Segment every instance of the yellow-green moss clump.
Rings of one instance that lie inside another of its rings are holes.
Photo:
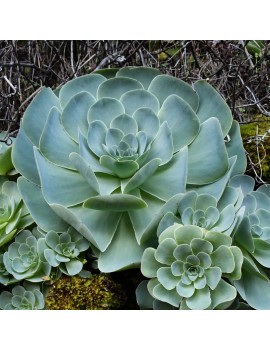
[[[126,297],[121,285],[114,282],[108,274],[97,274],[89,278],[82,278],[78,276],[63,276],[56,282],[53,285],[49,290],[46,296],[45,307],[48,310],[107,310],[118,309],[126,302]]]
[[[244,146],[250,158],[249,162],[249,166],[246,173],[254,177],[256,175],[253,169],[254,168],[259,177],[261,175],[262,180],[266,182],[270,182],[270,133],[267,132],[270,128],[270,120],[265,117],[261,116],[257,116],[252,119],[251,123],[241,125],[241,133],[243,141]],[[250,163],[250,159],[253,164],[253,167]],[[260,174],[262,170],[262,175]]]

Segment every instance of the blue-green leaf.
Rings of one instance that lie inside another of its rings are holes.
[[[128,91],[133,90],[139,89],[143,89],[143,87],[141,83],[135,79],[123,77],[115,77],[117,78],[112,78],[107,80],[101,84],[100,85],[98,89],[98,93],[97,94],[99,99],[106,97],[117,98],[115,99],[120,99],[121,96]]]
[[[218,120],[215,118],[210,118],[201,125],[201,129],[197,137],[189,147],[188,160],[188,178],[187,182],[190,184],[197,184],[201,185],[211,183],[222,177],[228,170],[229,165],[227,152],[224,143],[221,129]]]
[[[158,116],[161,122],[167,121],[172,133],[174,149],[174,152],[178,151],[185,146],[189,145],[194,139],[199,132],[200,124],[199,120],[195,113],[188,103],[181,98],[176,95],[170,95],[164,102]]]
[[[208,82],[204,81],[198,81],[194,84],[194,88],[197,93],[199,97],[199,107],[197,113],[198,117],[200,118],[201,122],[205,122],[208,118],[215,117],[219,120],[224,137],[227,135],[231,127],[233,119],[230,109],[224,100],[220,95]]]
[[[192,89],[190,85],[174,77],[166,75],[161,75],[154,78],[151,83],[147,90],[154,94],[159,100],[161,106],[168,96],[174,94],[180,97],[184,100],[191,106],[194,111],[196,111],[198,106],[198,96],[196,92]]]
[[[94,98],[96,98],[97,92],[97,90],[102,82],[106,81],[106,78],[101,75],[97,74],[88,74],[90,75],[85,75],[72,80],[65,84],[61,89],[59,95],[60,102],[63,109],[68,103],[73,96],[79,93],[83,92],[87,92],[91,94]]]
[[[91,106],[88,112],[88,122],[90,123],[94,121],[98,120],[102,122],[108,127],[109,127],[112,120],[113,119],[118,116],[124,113],[125,113],[125,111],[124,107],[120,101],[116,99],[112,98],[103,98],[99,100],[96,103]]]
[[[72,97],[64,109],[61,117],[62,123],[66,131],[71,137],[71,138],[77,142],[79,137],[79,132],[81,132],[86,138],[88,129],[87,116],[88,111],[90,107],[94,104],[96,100],[92,95],[87,92],[83,91],[83,92],[77,94]]]
[[[90,208],[98,210],[107,210],[111,211],[120,212],[140,209],[146,207],[147,205],[143,200],[135,196],[126,194],[111,194],[113,195],[95,196],[90,198],[84,202],[83,207]]]

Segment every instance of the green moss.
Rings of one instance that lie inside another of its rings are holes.
[[[248,154],[248,158],[249,166],[246,173],[254,177],[256,177],[255,171],[265,182],[270,182],[270,133],[268,134],[267,132],[270,128],[270,121],[265,117],[260,115],[253,118],[251,122],[240,126],[244,146]]]
[[[126,297],[121,285],[114,282],[108,274],[97,274],[89,278],[82,278],[78,276],[71,277],[63,275],[49,290],[46,297],[45,304],[47,310],[107,310],[118,309],[126,302]]]

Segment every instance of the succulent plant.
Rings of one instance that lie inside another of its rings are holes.
[[[0,254],[0,284],[5,285],[5,286],[11,284],[15,283],[18,281],[7,271],[3,261],[3,259],[4,253]]]
[[[191,190],[216,196],[222,192],[231,176],[245,172],[246,160],[238,125],[232,118],[231,111],[219,94],[205,81],[197,81],[193,88],[179,79],[164,75],[154,68],[128,67],[116,71],[105,70],[74,79],[61,88],[58,96],[49,88],[42,90],[35,98],[26,111],[12,151],[13,164],[22,176],[18,181],[20,191],[36,223],[45,231],[65,232],[70,224],[88,240],[97,255],[99,268],[103,273],[139,266],[143,251],[152,240],[156,241],[154,232],[148,230],[160,209],[173,195]]]
[[[254,189],[255,182],[253,178],[246,176],[239,176],[231,181],[243,189],[245,196],[243,202],[243,208],[245,209],[244,216],[235,230],[234,239],[235,244],[240,247],[244,256],[244,260],[242,270],[242,276],[240,280],[233,283],[242,297],[252,308],[259,309],[270,309],[270,281],[269,277],[270,259],[270,185],[262,185],[255,192]]]
[[[157,249],[151,248],[147,248],[143,254],[141,268],[143,275],[150,279],[147,285],[150,295],[156,299],[181,309],[223,309],[228,307],[232,303],[235,298],[237,293],[235,288],[223,278],[229,278],[233,280],[237,280],[241,278],[241,269],[243,258],[241,251],[238,247],[232,245],[232,239],[228,236],[219,232],[206,231],[198,226],[188,225],[174,224],[161,233],[159,237],[159,244]]]
[[[5,132],[0,132],[0,176],[6,175],[10,174],[14,167],[13,166],[11,158],[11,151],[12,147],[11,145],[14,140],[14,138],[9,137],[7,140],[7,132],[3,131]]]
[[[173,205],[168,202],[165,207],[167,211],[160,221],[157,231],[157,236],[168,227],[176,223],[184,225],[194,225],[205,229],[205,231],[212,231],[229,235],[232,233],[236,225],[243,216],[244,212],[243,210],[239,211],[242,206],[244,195],[241,188],[226,186],[222,195],[222,196],[218,199],[211,195],[207,194],[199,194],[195,191],[190,191],[185,194],[177,195],[177,206],[175,206],[175,202],[171,201]],[[157,221],[161,218],[157,217]]]
[[[44,251],[44,257],[52,267],[59,267],[60,271],[65,274],[72,276],[77,274],[83,269],[83,264],[78,257],[81,252],[85,251],[89,248],[90,244],[86,239],[75,230],[73,228],[69,228],[68,232],[61,233],[57,233],[53,231],[48,232],[45,236],[45,242],[48,247]]]
[[[25,283],[24,286],[16,285],[18,286],[13,287],[12,292],[4,291],[0,294],[0,309],[5,310],[40,310],[44,309],[44,297],[39,288],[36,284],[30,285]]]
[[[31,282],[42,282],[46,276],[50,276],[51,267],[45,259],[44,255],[44,251],[47,247],[43,238],[37,239],[29,230],[25,230],[16,236],[15,241],[11,243],[8,247],[7,251],[3,254],[3,262],[6,269],[14,278],[18,281],[25,279]]]
[[[14,236],[26,227],[33,223],[33,220],[29,213],[29,212],[24,203],[18,189],[16,182],[9,181],[4,177],[0,177],[0,247],[12,240]]]

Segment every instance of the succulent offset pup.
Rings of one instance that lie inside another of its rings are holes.
[[[58,96],[49,88],[43,89],[34,99],[26,111],[12,151],[12,159],[15,167],[22,176],[18,180],[19,189],[35,221],[43,231],[65,232],[70,224],[89,241],[98,259],[98,268],[105,273],[139,266],[144,248],[157,244],[156,234],[152,224],[163,205],[174,195],[194,189],[199,193],[208,193],[213,196],[220,196],[229,179],[234,175],[243,173],[247,164],[237,122],[233,122],[230,110],[219,94],[205,81],[197,81],[193,88],[179,79],[165,75],[153,68],[127,67],[116,71],[105,70],[74,79],[61,88]]]
[[[44,297],[39,288],[36,284],[30,284],[25,281],[24,286],[17,285],[13,287],[12,292],[4,291],[0,294],[0,309],[5,310],[43,310],[45,305],[44,301]]]
[[[25,228],[33,223],[33,220],[28,210],[23,201],[16,182],[10,181],[6,178],[0,176],[0,247],[11,241],[14,237],[17,234]]]

